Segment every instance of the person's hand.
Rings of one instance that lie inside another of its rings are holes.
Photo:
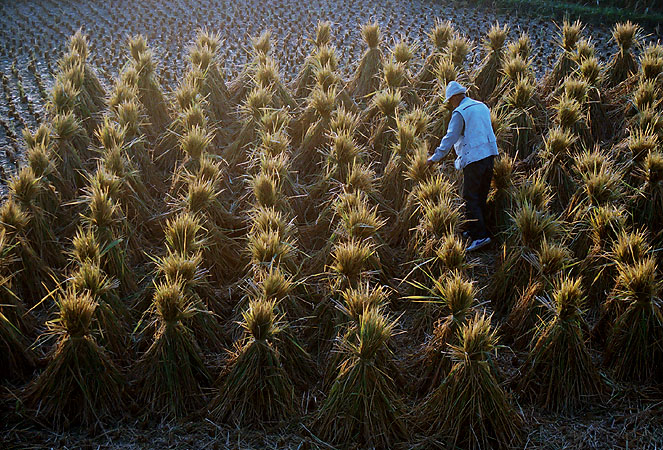
[[[435,160],[434,162],[430,157],[428,160],[427,158],[427,166],[432,166],[436,164]]]

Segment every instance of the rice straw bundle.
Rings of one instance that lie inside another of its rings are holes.
[[[77,111],[78,109],[81,114],[80,118],[89,135],[98,127],[101,114],[105,107],[106,92],[99,79],[94,69],[88,64],[87,60],[89,53],[87,38],[80,29],[69,39],[68,48],[69,54],[64,56],[62,62],[69,58],[71,62],[68,67],[60,67],[62,72],[68,71],[68,77],[79,90]]]
[[[117,420],[116,413],[124,409],[123,391],[126,384],[118,369],[108,357],[103,348],[98,346],[90,329],[97,304],[87,295],[81,295],[72,291],[62,292],[58,301],[59,315],[57,319],[49,323],[52,332],[58,336],[58,341],[54,350],[50,356],[47,368],[23,391],[23,400],[27,408],[36,412],[37,416],[50,422],[58,429],[63,429],[72,424],[94,427],[108,421]]]
[[[489,217],[492,217],[492,223],[494,223],[495,235],[498,239],[503,239],[503,234],[507,230],[510,223],[509,213],[514,207],[514,197],[516,180],[515,165],[514,159],[504,154],[494,160],[493,177],[491,182],[492,187],[487,204],[491,213]]]
[[[502,106],[509,114],[509,118],[516,129],[509,147],[507,147],[507,152],[513,157],[519,159],[525,159],[531,154],[532,148],[532,141],[536,131],[534,119],[532,112],[534,103],[533,98],[535,86],[526,78],[520,78],[506,96]]]
[[[333,261],[328,270],[332,278],[336,291],[345,287],[356,287],[362,279],[370,278],[373,271],[379,267],[379,261],[374,246],[369,242],[354,239],[346,242],[340,242],[335,245],[332,251],[332,257]]]
[[[421,214],[423,210],[423,205],[428,202],[435,203],[452,194],[453,187],[447,179],[441,175],[435,176],[426,162],[428,158],[428,152],[425,145],[420,145],[417,149],[411,160],[414,164],[408,169],[408,177],[412,179],[415,183],[411,191],[408,195],[404,206],[399,213],[398,222],[391,232],[390,243],[394,246],[399,245],[407,240],[412,231],[416,229],[421,220]],[[413,172],[419,167],[418,172]]]
[[[362,26],[361,31],[362,38],[368,47],[347,87],[348,93],[362,104],[366,96],[370,95],[379,88],[380,76],[383,67],[383,55],[380,46],[381,41],[380,28],[377,23],[367,23]]]
[[[82,295],[89,295],[90,299],[97,305],[94,312],[95,323],[93,328],[98,331],[99,343],[105,347],[116,360],[126,360],[130,355],[128,326],[130,326],[130,311],[117,294],[118,282],[107,276],[102,270],[97,263],[88,260],[82,263],[72,271],[69,280],[73,290]]]
[[[437,146],[447,130],[448,124],[451,118],[452,109],[451,104],[445,101],[444,91],[447,85],[451,81],[456,81],[459,76],[458,71],[448,54],[439,58],[435,73],[437,82],[433,90],[433,95],[429,97],[424,106],[426,114],[430,116],[430,136],[427,140],[428,145],[432,148]]]
[[[581,37],[584,27],[579,21],[572,23],[565,19],[561,27],[558,26],[559,34],[556,44],[562,49],[562,53],[558,57],[551,71],[547,73],[542,82],[543,97],[547,97],[564,78],[572,73],[577,68],[577,61],[574,57],[574,52]]]
[[[491,26],[483,42],[484,49],[488,52],[477,70],[473,78],[473,84],[475,88],[476,95],[479,100],[487,100],[492,94],[497,85],[499,72],[501,71],[504,57],[504,44],[509,31],[509,25],[500,26],[499,22]]]
[[[148,118],[145,130],[148,137],[153,140],[159,137],[167,128],[170,121],[166,100],[161,88],[160,83],[155,72],[156,65],[153,52],[145,45],[140,46],[131,44],[135,41],[144,43],[144,38],[140,35],[130,39],[129,43],[131,52],[133,58],[132,65],[137,74],[135,87],[138,87],[138,98]]]
[[[531,40],[529,36],[526,32],[522,31],[521,32],[518,39],[509,43],[507,46],[507,55],[510,57],[518,56],[523,60],[527,60],[531,56],[532,50],[532,44]]]
[[[463,276],[460,271],[452,271],[433,281],[433,288],[429,289],[429,298],[421,299],[425,302],[440,303],[440,311],[431,311],[431,308],[425,308],[426,314],[431,316],[428,320],[433,319],[434,326],[430,335],[427,334],[426,342],[421,346],[416,355],[416,364],[419,375],[417,382],[420,393],[426,394],[436,389],[448,374],[453,363],[450,357],[450,350],[449,345],[458,343],[457,339],[460,331],[467,322],[471,319],[472,309],[476,294],[474,285]]]
[[[532,68],[532,61],[523,57],[519,54],[515,54],[506,56],[502,64],[500,75],[497,85],[493,91],[492,97],[488,99],[488,104],[493,105],[501,105],[505,103],[505,98],[516,86],[520,82],[528,84],[535,84],[535,79]]]
[[[377,92],[372,99],[373,105],[378,112],[377,121],[373,129],[370,133],[370,137],[368,141],[368,146],[372,151],[370,156],[381,163],[380,167],[383,171],[391,155],[390,146],[394,142],[397,128],[397,117],[402,104],[402,99],[401,90],[388,89]]]
[[[433,52],[427,57],[421,70],[416,76],[416,88],[418,93],[423,100],[428,99],[427,93],[433,86],[435,82],[435,76],[439,65],[439,61],[445,53],[449,42],[454,34],[454,29],[451,21],[447,21],[443,22],[437,19],[434,27],[428,35],[434,45]]]
[[[78,194],[78,190],[86,184],[83,177],[84,167],[82,157],[87,150],[89,142],[88,136],[80,123],[72,113],[58,114],[52,119],[53,137],[53,152],[59,161],[57,167],[64,181],[67,185],[67,190],[62,192],[62,195],[72,193],[74,196]],[[71,200],[71,198],[65,197],[64,200]]]
[[[565,129],[560,127],[550,128],[547,135],[544,139],[544,146],[540,156],[543,162],[542,169],[542,176],[546,183],[553,189],[556,194],[555,199],[555,205],[559,211],[564,208],[568,203],[571,197],[575,193],[576,187],[575,180],[572,169],[573,161],[573,153],[577,140],[577,136]]]
[[[336,89],[334,86],[327,91],[323,90],[320,86],[316,86],[309,97],[310,106],[314,112],[314,120],[305,131],[302,137],[301,145],[294,155],[294,161],[293,166],[300,174],[300,178],[315,176],[317,172],[321,169],[322,158],[322,154],[321,150],[327,146],[330,142],[329,133],[329,129],[333,112],[337,106],[336,99]]]
[[[616,318],[608,340],[605,356],[605,361],[615,372],[616,379],[659,382],[662,376],[661,365],[663,350],[660,345],[663,327],[660,294],[660,281],[658,277],[656,264],[653,258],[647,257],[632,265],[626,266],[620,269],[615,288],[616,297],[625,304],[620,308],[624,311]]]
[[[203,30],[199,30],[197,34],[195,46],[190,49],[189,55],[193,68],[197,70],[192,72],[192,74],[200,73],[204,79],[199,81],[200,88],[199,89],[200,93],[206,100],[207,109],[206,114],[213,123],[221,125],[229,122],[230,118],[229,115],[230,105],[229,92],[224,79],[223,70],[220,64],[218,52],[220,45],[220,35]],[[222,130],[214,130],[219,133]]]
[[[206,242],[202,249],[205,260],[211,263],[208,269],[213,280],[219,281],[232,279],[239,275],[237,263],[244,261],[240,245],[237,239],[237,231],[242,225],[240,220],[226,208],[222,201],[220,189],[217,180],[211,180],[204,178],[200,173],[189,179],[185,191],[177,201],[177,209],[198,216],[202,220],[201,224],[206,230]]]
[[[33,336],[36,330],[37,323],[36,319],[26,306],[21,298],[14,292],[12,268],[15,257],[12,253],[13,249],[4,228],[0,232],[0,346],[2,350],[0,358],[0,380],[16,381],[31,373],[36,365],[36,356],[33,350],[29,346],[29,337]]]
[[[293,83],[292,91],[295,99],[302,99],[307,97],[315,84],[314,71],[316,64],[321,62],[315,53],[319,51],[324,46],[329,45],[331,38],[331,22],[327,21],[318,21],[316,26],[315,37],[309,40],[315,45],[312,54],[308,55],[304,62]]]
[[[396,374],[389,375],[386,369],[391,366],[384,360],[392,356],[383,354],[392,335],[395,324],[376,308],[368,308],[359,318],[358,332],[349,335],[340,343],[344,358],[339,367],[337,375],[323,404],[314,419],[314,426],[325,440],[341,443],[355,442],[365,445],[387,449],[407,436],[407,430],[402,420],[403,405],[397,393],[393,378]]]
[[[615,24],[612,30],[612,39],[617,43],[618,47],[617,53],[613,54],[606,68],[606,84],[610,87],[615,86],[622,82],[637,72],[637,64],[631,49],[639,44],[640,35],[642,30],[640,26],[629,21]]]
[[[391,56],[390,63],[396,70],[391,72],[390,81],[386,79],[388,71],[384,70],[384,80],[387,85],[398,84],[393,82],[402,79],[401,86],[406,104],[410,107],[419,107],[422,103],[421,99],[417,93],[414,76],[411,70],[411,64],[415,53],[418,49],[418,45],[408,43],[402,36],[394,45],[391,50]],[[401,69],[402,66],[402,78],[400,77]]]
[[[255,300],[250,303],[248,310],[243,313],[242,327],[245,332],[245,337],[237,343],[231,355],[227,368],[223,371],[218,380],[219,390],[212,401],[209,414],[217,421],[237,424],[252,425],[275,423],[284,421],[296,412],[294,401],[294,390],[290,376],[284,369],[282,360],[285,356],[279,350],[278,342],[282,327],[280,319],[274,312],[275,301]]]
[[[60,205],[60,197],[63,195],[61,190],[66,190],[66,185],[60,174],[54,161],[53,146],[51,135],[52,131],[49,125],[42,124],[35,131],[33,135],[28,128],[24,129],[22,134],[26,145],[26,152],[25,157],[28,165],[36,176],[40,178],[45,189],[53,191],[49,194],[46,194],[43,203],[45,210],[53,214]],[[68,198],[73,197],[73,194],[67,193]]]
[[[636,191],[631,195],[630,204],[633,205],[634,220],[641,226],[648,227],[654,234],[654,238],[658,243],[663,236],[663,233],[654,230],[663,230],[663,155],[660,150],[654,150],[649,152],[641,163],[639,164],[635,174],[636,184]]]
[[[182,417],[200,407],[203,397],[202,388],[210,383],[211,378],[204,364],[202,353],[195,338],[185,322],[198,313],[183,291],[182,286],[176,282],[156,283],[153,304],[153,312],[156,329],[152,342],[147,350],[138,360],[134,369],[136,378],[136,391],[140,402],[145,405],[145,412],[151,415],[155,414],[162,419]]]
[[[275,60],[267,55],[258,65],[254,76],[256,85],[263,88],[269,89],[274,95],[275,108],[295,109],[297,104],[289,92],[283,84],[280,78],[279,69]]]
[[[327,180],[334,180],[341,183],[346,180],[353,164],[357,160],[364,160],[365,156],[365,150],[358,145],[352,134],[352,130],[341,129],[336,132],[332,132],[331,138],[332,142],[326,156],[325,169],[325,176]]]
[[[643,51],[640,60],[640,80],[647,81],[656,80],[661,73],[663,73],[663,51],[660,44],[649,44]]]
[[[618,316],[626,309],[627,303],[622,301],[622,297],[619,293],[622,286],[615,287],[615,282],[619,281],[619,275],[625,268],[630,267],[652,255],[652,249],[648,242],[644,233],[639,231],[633,232],[622,230],[612,244],[612,248],[606,253],[610,263],[608,268],[613,284],[607,296],[600,305],[600,310],[599,318],[592,328],[592,339],[599,342],[604,343]]]
[[[432,202],[426,201],[421,203],[421,218],[415,232],[415,238],[411,241],[409,251],[413,258],[420,259],[431,257],[435,254],[435,249],[438,248],[439,241],[447,235],[456,232],[462,222],[461,205],[459,197],[450,196],[443,196],[438,202]]]
[[[240,113],[242,118],[241,125],[241,129],[232,144],[225,148],[222,153],[223,158],[227,161],[230,167],[234,168],[246,160],[247,156],[247,148],[253,143],[257,141],[261,118],[272,104],[273,100],[273,95],[268,89],[260,88],[255,88],[249,92],[240,108]]]
[[[613,136],[616,131],[615,127],[608,126],[609,122],[608,115],[607,96],[604,96],[604,83],[603,68],[596,57],[592,56],[581,61],[578,70],[581,79],[587,82],[588,88],[587,98],[589,103],[587,114],[587,121],[589,125],[592,138],[596,142],[602,142],[607,140]]]
[[[489,285],[490,296],[494,309],[499,312],[508,313],[512,308],[519,289],[524,289],[530,282],[532,275],[532,266],[527,255],[540,250],[545,242],[550,242],[559,236],[561,229],[560,223],[557,217],[542,210],[533,205],[530,200],[524,200],[511,215],[512,224],[507,231],[505,243],[500,252],[496,271]]]
[[[419,142],[417,138],[415,125],[405,119],[401,119],[396,117],[396,139],[391,145],[391,155],[385,167],[382,179],[382,192],[385,198],[389,203],[390,207],[395,211],[400,211],[406,199],[407,193],[409,190],[408,181],[406,177],[408,164]]]
[[[470,449],[495,448],[508,448],[519,443],[522,439],[518,428],[523,419],[513,406],[508,396],[499,384],[492,355],[497,343],[496,331],[490,326],[490,316],[475,316],[469,323],[464,325],[458,335],[458,344],[450,345],[453,365],[448,375],[422,405],[420,419],[426,425],[429,432],[449,440],[452,445]]]
[[[141,176],[147,184],[151,192],[159,189],[163,182],[159,175],[151,158],[150,152],[146,147],[146,140],[143,130],[145,125],[144,120],[144,113],[137,96],[137,92],[133,92],[131,97],[117,104],[117,106],[111,108],[118,124],[125,129],[125,152],[127,156],[137,167],[141,172]]]
[[[576,410],[583,404],[590,401],[601,393],[603,386],[597,369],[592,362],[589,352],[585,345],[583,331],[586,327],[583,317],[584,300],[580,279],[565,279],[558,284],[547,306],[552,314],[552,318],[546,321],[533,340],[531,350],[523,369],[524,374],[521,383],[521,389],[543,406],[553,411],[570,413]]]
[[[530,344],[542,317],[545,317],[545,311],[544,304],[538,299],[543,296],[551,295],[556,283],[572,268],[574,261],[568,248],[561,244],[544,241],[538,251],[526,257],[531,264],[533,274],[527,286],[523,287],[507,317],[504,327],[505,335],[513,341],[512,345],[517,348],[525,348]]]
[[[12,291],[28,305],[36,305],[49,290],[49,286],[53,276],[51,267],[40,257],[26,234],[32,218],[11,197],[0,205],[0,228],[4,241],[9,249],[5,262],[8,266],[8,273],[15,273],[12,282]],[[3,244],[3,253],[8,250]]]
[[[229,83],[228,88],[231,100],[233,104],[238,105],[245,101],[248,92],[257,86],[254,80],[255,73],[260,64],[270,55],[272,47],[272,35],[271,30],[264,30],[260,35],[251,37],[251,48],[249,51],[251,58],[236,78]]]
[[[105,254],[102,260],[102,269],[120,283],[120,291],[123,295],[132,293],[137,289],[135,274],[129,267],[128,254],[128,243],[124,237],[128,227],[120,206],[113,198],[112,191],[106,186],[92,184],[86,191],[80,201],[86,205],[86,213],[81,216],[87,227],[94,231]]]
[[[576,220],[583,216],[590,207],[605,205],[620,199],[624,188],[621,170],[610,159],[605,157],[598,148],[592,151],[586,150],[575,155],[575,177],[578,188],[568,204],[566,214]]]
[[[54,231],[54,217],[43,208],[42,203],[48,195],[41,178],[36,176],[31,167],[22,167],[7,183],[10,196],[15,200],[30,217],[29,223],[25,230],[27,238],[31,240],[41,259],[55,267],[62,267],[64,263],[62,248]],[[53,200],[57,203],[57,198]]]
[[[101,127],[97,130],[96,134],[103,147],[103,151],[97,171],[105,171],[116,178],[121,185],[118,194],[115,200],[121,203],[125,210],[128,221],[137,228],[146,227],[153,213],[153,198],[143,178],[143,173],[134,162],[125,143],[126,139],[127,128],[113,121],[106,117]],[[150,163],[144,162],[149,170]],[[141,150],[135,148],[131,150]]]
[[[447,44],[447,48],[446,52],[457,71],[460,73],[464,73],[464,62],[471,50],[471,45],[470,41],[458,33],[450,39]]]

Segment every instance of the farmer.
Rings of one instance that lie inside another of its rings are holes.
[[[428,164],[433,164],[442,160],[454,146],[457,157],[454,164],[457,170],[463,170],[463,183],[462,194],[465,202],[466,216],[468,220],[468,229],[464,235],[470,238],[471,242],[467,249],[468,252],[480,249],[491,242],[485,223],[486,209],[486,202],[490,187],[493,173],[494,158],[498,153],[496,140],[491,123],[490,109],[483,103],[472,99],[466,96],[466,88],[457,82],[452,80],[446,87],[446,99],[454,108],[447,132],[435,152],[428,160]]]

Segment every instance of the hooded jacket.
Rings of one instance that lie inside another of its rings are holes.
[[[457,157],[454,164],[457,170],[461,170],[469,164],[491,156],[498,156],[498,149],[490,118],[490,111],[484,103],[465,97],[460,103],[458,107],[454,109],[447,133],[433,155],[430,159],[436,162],[443,158],[453,146]]]

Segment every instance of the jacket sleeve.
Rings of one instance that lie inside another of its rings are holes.
[[[432,156],[429,159],[429,161],[438,162],[447,155],[453,146],[459,139],[463,131],[464,123],[462,116],[458,111],[454,111],[450,120],[446,134]]]

